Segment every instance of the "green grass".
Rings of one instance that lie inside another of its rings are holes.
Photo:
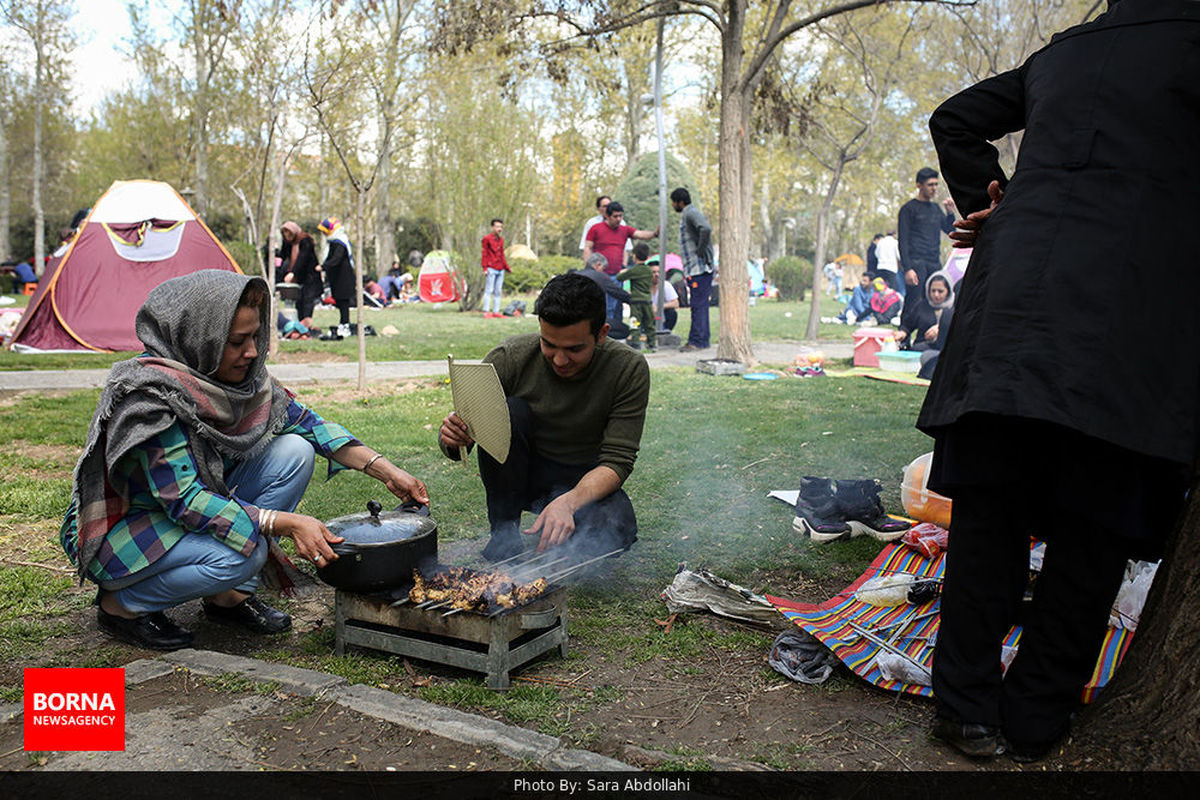
[[[639,516],[639,542],[631,552],[612,562],[605,574],[570,588],[572,654],[568,661],[546,660],[570,668],[598,658],[620,666],[658,669],[663,674],[687,674],[715,654],[765,652],[771,635],[723,624],[706,615],[680,618],[669,634],[653,620],[667,615],[659,596],[681,563],[708,567],[725,578],[756,590],[786,594],[796,574],[840,586],[850,582],[879,551],[878,542],[864,538],[819,547],[792,534],[790,508],[765,496],[770,489],[796,489],[802,476],[877,477],[883,481],[885,507],[898,511],[901,467],[931,446],[912,426],[924,389],[857,378],[754,382],[702,375],[686,368],[654,369],[645,433],[636,469],[626,486]],[[23,397],[0,407],[0,430],[15,431],[21,446],[0,449],[0,550],[9,558],[67,566],[57,546],[57,530],[70,493],[71,472],[99,394],[86,390],[55,397]],[[365,399],[352,399],[345,387],[301,387],[301,398],[428,482],[441,540],[482,539],[487,530],[484,497],[474,460],[467,469],[442,457],[435,444],[436,426],[452,404],[447,384],[431,381],[406,392],[373,392]],[[574,717],[624,698],[621,688],[601,687],[591,691],[518,684],[503,694],[485,689],[482,680],[448,669],[420,665],[421,674],[435,674],[434,685],[415,688],[401,658],[354,648],[345,656],[333,655],[333,631],[329,625],[257,651],[256,657],[322,670],[361,683],[487,713],[578,742],[592,742],[600,733]],[[70,575],[32,567],[5,565],[0,571],[0,656],[20,665],[117,665],[128,659],[124,648],[56,649],[44,646],[77,633],[64,618],[91,600]],[[326,482],[320,467],[299,510],[325,520],[362,509],[369,498],[387,499],[380,484],[360,473],[345,472]],[[839,674],[813,691],[837,693],[857,684]],[[700,755],[664,769],[706,769]],[[777,764],[801,754],[769,752],[762,757]]]
[[[201,685],[220,692],[229,693],[252,693],[262,695],[272,695],[280,689],[280,683],[272,681],[259,681],[238,673],[225,673],[214,676],[202,676],[197,680]]]
[[[441,360],[451,354],[460,359],[481,359],[502,337],[537,330],[536,318],[483,319],[478,312],[459,312],[457,304],[440,305],[412,304],[378,310],[364,309],[364,324],[371,325],[380,333],[389,324],[397,329],[398,335],[368,337],[366,343],[368,361]],[[760,299],[748,310],[752,337],[757,341],[799,340],[804,338],[810,304]],[[116,361],[131,357],[133,353],[96,353],[24,355],[2,350],[0,354],[0,370],[81,369],[107,368]],[[309,358],[328,358],[330,354],[341,360],[356,361],[358,353],[357,338],[325,342],[314,338],[309,340],[285,340],[280,342],[280,360],[303,361]],[[850,341],[853,327],[822,323],[818,338],[833,341]],[[321,330],[337,323],[337,312],[323,307],[315,311],[314,322]],[[843,306],[822,295],[820,299],[821,316],[836,316]],[[680,312],[676,331],[686,335],[690,312],[685,309]],[[712,308],[710,315],[714,338],[720,333],[720,309]],[[533,296],[522,296],[532,311],[534,300]]]

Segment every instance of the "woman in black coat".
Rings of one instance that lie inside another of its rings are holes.
[[[322,268],[326,276],[331,293],[339,313],[339,323],[336,334],[339,338],[350,336],[349,309],[355,293],[355,274],[350,243],[340,219],[333,217],[322,220],[317,229],[327,237],[328,250]]]
[[[1121,0],[1095,21],[1060,33],[1019,68],[972,86],[942,104],[929,121],[945,179],[964,217],[954,238],[975,248],[960,286],[953,324],[917,424],[936,439],[929,487],[953,497],[952,555],[947,562],[932,686],[939,706],[935,734],[971,756],[993,755],[1002,734],[1012,757],[1029,761],[1044,756],[1067,731],[1071,714],[1096,663],[1111,605],[1130,557],[1157,559],[1183,501],[1200,434],[1200,350],[1169,343],[1200,341],[1200,317],[1188,293],[1162,290],[1177,283],[1178,232],[1191,230],[1200,171],[1200,87],[1200,3],[1190,0]],[[1030,532],[1048,543],[1016,658],[1002,677],[999,653],[1027,583]],[[1016,170],[1008,182],[992,142],[1024,129]]]

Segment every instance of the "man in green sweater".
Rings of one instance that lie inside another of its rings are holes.
[[[644,359],[631,349],[607,338],[605,294],[596,283],[581,275],[570,273],[552,278],[539,295],[535,309],[541,332],[510,337],[483,358],[494,365],[507,397],[513,435],[508,459],[501,465],[484,450],[479,453],[480,472],[486,491],[491,538],[483,553],[491,562],[508,558],[523,549],[519,529],[523,509],[539,514],[525,533],[539,536],[538,551],[571,542],[571,557],[580,558],[631,546],[636,539],[637,522],[629,496],[620,488],[632,470],[640,443],[649,394],[649,371]],[[449,458],[458,459],[459,448],[475,444],[464,422],[453,411],[442,421],[438,443]]]

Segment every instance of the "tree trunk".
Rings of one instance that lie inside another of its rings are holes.
[[[816,224],[816,238],[812,277],[812,294],[809,317],[804,339],[813,340],[818,339],[820,318],[819,289],[828,247],[828,222],[830,213],[846,163],[845,159],[840,157],[817,215]]]
[[[194,151],[194,170],[193,199],[194,209],[201,218],[207,218],[208,206],[207,179],[207,117],[209,112],[208,105],[208,63],[204,52],[203,37],[200,24],[197,20],[194,24],[193,40],[194,52],[194,65],[196,72],[196,89],[193,108],[192,131]]]
[[[363,279],[363,270],[364,254],[362,250],[362,244],[367,239],[363,226],[365,198],[365,190],[356,185],[356,225],[359,232],[359,248],[358,258],[354,259],[356,293],[355,298],[357,330],[358,356],[357,387],[359,392],[365,391],[366,385],[366,354],[364,324]]]
[[[9,164],[7,131],[2,121],[0,124],[0,260],[8,260],[12,257],[11,248],[10,229],[11,207],[11,165]],[[8,100],[8,88],[5,70],[0,69],[0,102],[7,118]]]
[[[1200,573],[1200,482],[1190,492],[1190,502],[1180,528],[1172,536],[1145,605],[1136,635],[1111,685],[1101,692],[1097,706],[1086,716],[1079,732],[1085,746],[1114,749],[1122,768],[1188,770],[1200,768],[1200,636],[1197,631],[1197,621],[1200,617],[1200,585],[1195,576]]]
[[[34,111],[33,166],[31,200],[34,217],[34,260],[32,266],[36,274],[42,275],[45,265],[45,233],[44,212],[42,200],[43,154],[43,112],[44,106],[45,56],[42,42],[38,38],[35,42],[36,59],[34,92],[36,107]],[[39,5],[39,16],[42,9]]]
[[[377,278],[391,267],[395,246],[395,237],[390,206],[391,192],[392,143],[390,135],[385,135],[389,125],[387,121],[394,112],[390,101],[386,101],[386,105],[381,107],[379,124],[381,147],[379,155],[377,182],[375,188],[375,208],[376,252]]]
[[[742,77],[743,46],[742,42],[746,8],[743,0],[728,3],[728,20],[722,35],[723,60],[721,83],[719,162],[720,319],[718,358],[742,362],[751,365],[755,363],[750,333],[748,311],[748,283],[749,229],[753,211],[750,139],[750,114],[754,86],[744,84]]]

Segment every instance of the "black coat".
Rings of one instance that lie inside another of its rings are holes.
[[[342,242],[330,239],[328,243],[328,249],[324,263],[322,267],[332,295],[336,301],[353,300],[355,292],[355,274],[353,265],[346,247]]]
[[[302,285],[310,285],[319,287],[321,283],[321,275],[317,269],[318,263],[312,238],[308,236],[302,236],[299,241],[299,247],[295,263],[290,267],[295,283]],[[290,245],[285,244],[282,250],[284,257],[284,271],[289,269],[287,262],[290,257]]]
[[[991,142],[1010,132],[1025,130],[1016,168],[1004,197],[981,232],[957,297],[953,324],[917,425],[933,435],[973,411],[1049,421],[1134,451],[1190,465],[1196,455],[1200,390],[1200,321],[1190,291],[1172,290],[1195,269],[1185,254],[1200,181],[1200,3],[1194,0],[1122,0],[1096,21],[1064,31],[1018,69],[981,82],[944,102],[929,123],[946,181],[963,215],[988,207],[986,189],[990,180],[1006,180]]]

